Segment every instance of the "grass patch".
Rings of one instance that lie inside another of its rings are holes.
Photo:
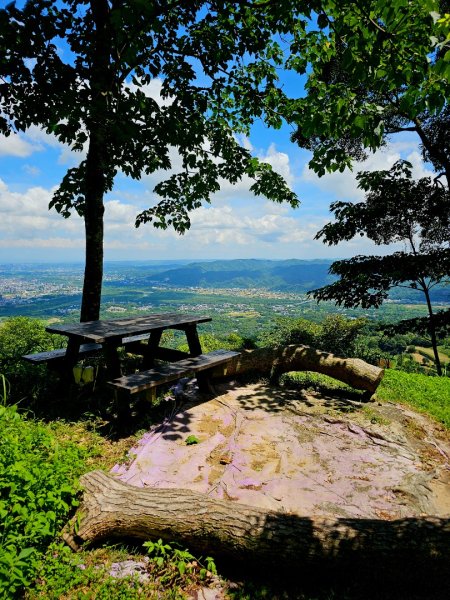
[[[433,349],[431,348],[427,348],[419,346],[416,346],[416,349],[419,354],[426,357],[434,362],[434,356]],[[448,364],[450,361],[450,357],[438,349],[438,353],[441,364]]]
[[[153,552],[154,556],[144,558],[142,549],[136,548],[131,550],[118,546],[111,546],[74,554],[67,546],[57,543],[51,545],[40,565],[37,575],[35,586],[27,590],[26,600],[57,600],[61,598],[91,600],[183,600],[192,596],[191,592],[200,586],[208,583],[210,572],[205,569],[205,576],[201,576],[202,565],[186,550],[178,550],[167,544],[156,542],[148,545],[165,550],[163,555],[160,551]]]
[[[450,359],[450,348],[446,346],[438,346],[438,351],[443,354]]]
[[[364,391],[359,391],[346,384],[326,375],[310,371],[301,371],[299,372],[291,372],[282,374],[279,381],[280,385],[288,387],[292,389],[307,389],[330,395],[337,393],[347,392],[353,396],[358,395],[363,395]]]
[[[381,400],[399,402],[411,405],[418,410],[430,415],[450,429],[450,378],[444,377],[434,377],[421,374],[411,373],[388,369],[385,374],[376,392],[377,399]]]

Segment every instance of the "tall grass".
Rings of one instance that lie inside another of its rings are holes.
[[[408,404],[422,412],[429,414],[450,429],[450,378],[444,377],[434,377],[421,374],[410,373],[389,369],[385,373],[384,377],[379,386],[376,393],[377,398],[381,400],[400,402]]]

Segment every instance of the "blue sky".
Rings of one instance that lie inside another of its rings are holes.
[[[191,213],[192,228],[182,237],[171,230],[161,231],[148,224],[135,230],[134,219],[141,210],[155,204],[156,198],[152,191],[156,183],[167,177],[167,173],[157,173],[136,182],[119,173],[113,190],[106,198],[105,227],[105,260],[135,260],[245,258],[325,258],[347,257],[363,253],[386,253],[386,249],[375,248],[366,239],[362,238],[330,248],[314,240],[315,233],[330,219],[329,204],[338,199],[354,201],[364,198],[355,183],[355,174],[350,171],[327,175],[320,179],[307,168],[310,154],[290,142],[290,129],[286,126],[277,131],[266,128],[262,123],[256,123],[249,137],[239,140],[256,155],[271,164],[287,181],[302,202],[298,209],[272,203],[249,192],[251,182],[244,180],[234,186],[224,183],[220,191],[213,196],[211,203]],[[47,207],[53,192],[68,168],[77,164],[83,157],[83,153],[75,153],[39,128],[34,127],[24,133],[0,138],[0,262],[84,261],[84,231],[82,219],[75,214],[66,220]],[[407,158],[413,163],[417,177],[427,174],[427,167],[421,161],[418,140],[412,133],[399,135],[384,149],[369,157],[365,163],[356,166],[355,170],[388,168],[401,157]],[[159,94],[162,81],[155,79],[147,86],[146,93],[161,102]],[[175,151],[172,156],[174,171],[179,161]],[[291,88],[296,86],[291,78],[285,82]]]

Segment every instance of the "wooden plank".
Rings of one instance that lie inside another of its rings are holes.
[[[241,354],[239,352],[219,349],[208,353],[186,359],[175,364],[178,364],[182,362],[191,366],[192,370],[195,372],[206,370],[220,365],[225,363]]]
[[[208,322],[212,320],[210,316],[200,316],[183,313],[166,313],[156,314],[156,313],[139,317],[109,320],[103,320],[88,322],[65,325],[51,325],[45,329],[50,333],[55,333],[71,337],[80,337],[100,344],[106,340],[121,340],[129,336],[133,336],[153,331],[158,329],[179,328],[183,329],[187,325],[194,325],[199,323]]]
[[[130,344],[143,341],[148,340],[150,334],[147,333],[143,334],[137,335],[126,337],[125,336],[122,340],[122,344],[126,347],[129,343]]]
[[[162,366],[157,369],[152,369],[116,379],[108,383],[108,385],[132,394],[149,389],[168,382],[176,380],[192,372],[192,368],[178,365],[176,362],[171,364]]]
[[[217,350],[212,352],[194,357],[187,358],[168,365],[163,365],[157,368],[144,371],[116,379],[108,383],[110,386],[132,394],[149,389],[168,382],[176,380],[189,374],[207,370],[226,363],[231,359],[241,354],[233,351],[221,350]]]
[[[23,359],[34,364],[48,363],[54,361],[60,361],[66,358],[66,348],[21,356]],[[103,347],[99,344],[89,344],[81,345],[78,354],[79,358],[98,353]]]

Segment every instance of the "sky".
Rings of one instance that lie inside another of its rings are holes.
[[[332,217],[328,207],[335,200],[361,201],[364,197],[357,185],[355,177],[358,170],[388,169],[398,158],[407,158],[414,166],[414,173],[417,178],[429,174],[430,167],[421,161],[418,137],[408,133],[398,135],[384,148],[357,165],[354,170],[317,177],[307,166],[312,155],[290,142],[290,130],[288,125],[274,131],[257,122],[247,138],[240,138],[240,142],[282,175],[297,194],[301,203],[297,209],[273,203],[249,192],[251,181],[245,179],[233,186],[224,181],[220,191],[212,195],[211,202],[192,212],[190,230],[181,236],[172,230],[161,231],[148,224],[135,229],[135,215],[157,202],[153,189],[157,182],[167,178],[167,172],[154,173],[137,182],[120,173],[116,177],[114,189],[105,198],[105,260],[223,259],[250,258],[286,259],[345,258],[366,253],[385,254],[391,249],[376,247],[363,237],[330,248],[313,237]],[[73,152],[51,135],[33,126],[27,132],[0,138],[0,263],[21,262],[84,262],[84,229],[82,220],[76,213],[66,220],[48,206],[54,192],[68,168],[76,166],[83,157],[83,152]],[[161,80],[154,79],[145,92],[160,102]],[[177,166],[178,156],[172,152],[173,168]]]

